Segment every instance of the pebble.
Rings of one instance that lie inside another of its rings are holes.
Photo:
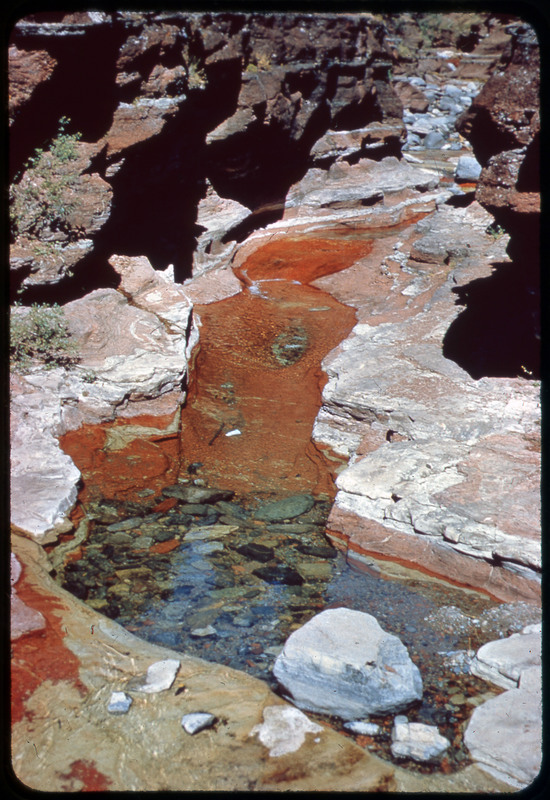
[[[374,736],[380,733],[380,726],[374,723],[358,720],[343,723],[343,728],[357,735],[363,735]]]
[[[210,713],[206,712],[193,712],[184,715],[181,721],[181,725],[188,734],[193,735],[205,729],[213,726],[216,720],[216,717]]]
[[[128,712],[133,701],[131,697],[121,690],[116,692],[112,692],[109,704],[107,710],[110,713],[114,715],[125,714]]]
[[[170,659],[166,659],[151,664],[147,670],[145,681],[137,683],[132,689],[149,694],[155,693],[169,689],[174,681],[181,664],[180,660]]]
[[[206,625],[208,626],[198,628],[194,628],[190,633],[191,637],[199,638],[211,636],[215,636],[217,633],[216,629],[211,625]]]

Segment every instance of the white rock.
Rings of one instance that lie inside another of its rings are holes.
[[[120,714],[126,714],[133,702],[132,698],[124,692],[120,691],[118,692],[112,692],[109,704],[107,710],[110,713],[115,715]]]
[[[540,770],[542,758],[542,715],[541,666],[527,668],[521,675],[518,688],[509,690],[498,696],[492,698],[476,708],[473,713],[464,735],[464,741],[473,758],[482,769],[518,789],[528,786],[536,777]]]
[[[216,717],[212,714],[208,712],[193,712],[182,716],[181,725],[188,734],[192,735],[212,726],[216,720]]]
[[[517,687],[521,675],[528,667],[540,666],[542,641],[541,624],[528,626],[520,633],[513,634],[507,638],[488,642],[479,649],[471,663],[470,670],[473,674],[507,689],[512,689]]]
[[[276,705],[263,708],[263,723],[254,726],[250,732],[249,736],[256,734],[263,745],[268,748],[270,757],[277,757],[297,751],[305,741],[306,733],[322,733],[323,728],[309,720],[305,714],[291,706]]]
[[[356,720],[368,714],[397,711],[422,697],[422,680],[418,669],[411,660],[405,647],[399,638],[384,631],[373,616],[362,612],[343,608],[322,611],[289,637],[274,665],[273,672],[279,682],[290,694],[295,705],[302,709],[332,714],[347,720]]]
[[[154,663],[150,665],[147,671],[145,681],[131,687],[133,690],[147,693],[155,693],[169,689],[174,681],[180,666],[180,661],[173,659],[166,659]]]
[[[449,740],[442,736],[436,727],[418,723],[409,723],[405,716],[397,716],[394,720],[394,727],[392,731],[392,739],[391,752],[396,757],[410,758],[419,762],[429,761],[439,758],[450,745]]]
[[[353,721],[344,723],[343,728],[357,735],[363,735],[376,736],[380,731],[380,726],[374,723],[360,720]]]

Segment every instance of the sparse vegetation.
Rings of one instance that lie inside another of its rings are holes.
[[[76,344],[70,333],[63,309],[56,304],[51,306],[35,304],[26,309],[16,304],[12,309],[10,316],[10,366],[13,371],[26,372],[34,365],[39,364],[48,368],[59,366],[66,366],[77,361]]]
[[[80,133],[67,134],[66,128],[70,121],[67,117],[61,117],[57,135],[46,148],[37,148],[25,165],[22,177],[11,185],[9,190],[10,216],[14,236],[23,236],[31,238],[38,238],[47,229],[54,230],[70,231],[69,215],[74,208],[73,192],[79,178],[79,171],[67,167],[78,158],[77,143],[81,137]]]
[[[266,52],[262,52],[253,55],[252,59],[246,67],[246,71],[250,73],[254,73],[262,71],[266,71],[270,70],[272,66],[272,62],[270,57]]]
[[[189,88],[193,89],[196,88],[203,88],[206,86],[207,80],[206,74],[202,65],[199,59],[195,57],[189,57],[187,64],[187,80]]]

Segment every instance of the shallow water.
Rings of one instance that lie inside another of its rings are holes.
[[[201,339],[181,420],[141,418],[100,426],[87,426],[64,437],[62,443],[83,474],[82,509],[91,521],[87,541],[59,574],[59,580],[78,596],[147,640],[247,671],[277,687],[270,669],[287,636],[322,609],[341,605],[373,614],[385,629],[401,637],[421,671],[425,688],[423,700],[407,711],[409,719],[434,724],[454,742],[443,766],[451,770],[468,762],[461,740],[461,723],[471,715],[473,697],[489,690],[489,685],[465,673],[466,651],[507,632],[514,619],[505,609],[493,619],[494,602],[484,596],[411,575],[404,580],[386,580],[373,571],[353,570],[325,538],[325,524],[335,492],[333,477],[342,459],[312,443],[311,434],[325,378],[320,366],[323,357],[348,335],[355,322],[355,312],[307,282],[350,265],[370,252],[371,242],[364,234],[346,232],[346,237],[293,239],[270,243],[256,251],[238,272],[246,287],[241,293],[220,302],[194,308],[201,322]],[[231,502],[184,503],[169,493],[167,486],[192,486],[196,484],[228,490],[235,494]],[[267,502],[290,496],[307,497],[308,510],[289,518],[261,519]],[[392,717],[378,719],[383,733],[376,739],[358,739],[388,758]],[[452,651],[461,651],[452,664]]]

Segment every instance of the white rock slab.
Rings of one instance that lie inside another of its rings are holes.
[[[293,633],[287,640],[273,667],[274,676],[290,694],[295,705],[302,709],[335,715],[347,720],[355,720],[372,713],[389,713],[401,710],[422,697],[422,680],[419,670],[411,660],[405,647],[398,637],[384,631],[374,617],[365,613],[345,608],[324,610]]]
[[[275,705],[264,708],[263,713],[263,723],[254,726],[250,732],[249,736],[257,734],[260,741],[269,751],[270,757],[277,757],[297,751],[305,741],[307,733],[323,733],[323,728],[310,720],[299,710],[290,706]]]
[[[419,762],[433,761],[439,758],[450,746],[449,740],[442,736],[436,727],[420,723],[408,722],[407,717],[399,715],[395,718],[392,733],[392,739],[391,752],[394,757],[409,758]]]
[[[470,670],[473,674],[507,689],[517,688],[521,674],[528,668],[541,665],[542,631],[542,625],[528,625],[521,633],[513,634],[507,638],[488,642],[479,649],[471,663]]]
[[[483,770],[518,789],[525,788],[536,778],[541,768],[542,754],[542,715],[541,666],[527,668],[521,675],[518,688],[511,689],[477,707],[474,711],[464,735],[464,741],[472,757]]]

